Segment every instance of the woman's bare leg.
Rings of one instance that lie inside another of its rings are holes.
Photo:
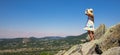
[[[92,40],[94,40],[94,32],[93,31],[89,31],[88,29],[88,34],[90,38],[90,42]]]
[[[96,39],[94,37],[94,32],[92,31],[90,31],[91,40],[92,40]]]
[[[88,29],[88,34],[90,38],[90,42],[92,39],[90,33],[90,31]]]

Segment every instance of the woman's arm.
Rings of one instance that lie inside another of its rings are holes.
[[[93,9],[87,9],[85,12],[86,15],[90,17],[94,18],[93,11]]]

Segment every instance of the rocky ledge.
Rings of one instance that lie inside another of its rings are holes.
[[[95,31],[95,40],[89,41],[91,42],[86,42],[82,44],[75,45],[68,50],[62,50],[60,51],[56,54],[54,55],[120,55],[120,24],[115,25],[109,28],[106,28],[104,24],[101,24]],[[88,37],[87,39],[89,39]]]

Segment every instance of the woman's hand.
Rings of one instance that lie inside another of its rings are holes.
[[[93,17],[93,9],[87,9],[85,12],[86,15],[92,17]]]

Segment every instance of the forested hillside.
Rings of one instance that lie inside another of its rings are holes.
[[[88,33],[84,33],[84,34],[78,36],[74,36],[60,37],[52,37],[38,38],[33,37],[27,38],[21,38],[7,39],[0,39],[0,55],[49,55],[47,54],[52,55],[56,53],[60,50],[64,50],[65,49],[66,50],[70,48],[72,46],[76,44],[77,44],[81,43],[81,39],[82,39],[86,38],[87,34]]]

